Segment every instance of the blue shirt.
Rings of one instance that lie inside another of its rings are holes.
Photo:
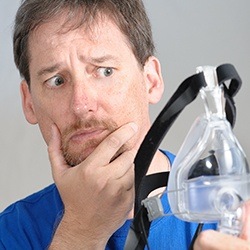
[[[55,184],[52,184],[44,189],[26,198],[15,203],[10,206],[0,214],[0,249],[44,249],[48,248],[53,236],[54,231],[59,223],[63,213],[63,204]],[[153,221],[150,228],[149,239],[148,238],[150,249],[180,249],[188,249],[193,236],[197,227],[197,223],[191,223],[182,221],[172,215],[170,215]],[[109,240],[106,249],[123,249],[131,222],[131,220],[127,220],[122,227],[115,232]],[[164,196],[162,200],[164,207],[165,213],[169,213],[170,209],[167,196]],[[173,162],[174,156],[168,152],[165,152],[171,163]],[[216,224],[208,224],[203,227],[205,228],[216,229]]]

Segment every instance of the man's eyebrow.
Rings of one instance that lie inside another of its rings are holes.
[[[60,68],[61,65],[60,64],[56,64],[51,66],[45,67],[41,69],[37,72],[37,77],[40,77],[49,73],[52,73],[56,71]]]
[[[102,63],[108,61],[113,61],[117,62],[118,61],[118,57],[108,54],[103,56],[97,57],[91,57],[90,60],[91,62],[98,63]]]
[[[61,68],[61,64],[59,63],[57,63],[57,64],[42,68],[37,72],[37,76],[38,78],[44,75],[55,72],[56,71],[60,68]],[[107,61],[113,61],[118,62],[118,57],[113,56],[108,54],[109,55],[106,55],[98,57],[91,57],[89,60],[93,63],[103,63]],[[81,59],[84,60],[84,59],[81,55]]]

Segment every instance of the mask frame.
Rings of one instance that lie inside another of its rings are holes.
[[[142,202],[142,201],[146,199],[149,193],[154,190],[161,187],[167,187],[169,172],[164,172],[146,176],[147,171],[155,153],[163,139],[176,119],[186,106],[195,100],[201,88],[206,86],[206,81],[203,72],[200,72],[184,80],[167,103],[154,122],[144,139],[135,158],[135,203],[134,218],[125,245],[125,250],[142,249],[147,245],[147,239],[149,232],[151,222],[148,215],[149,211]],[[242,82],[236,70],[232,64],[224,64],[217,67],[216,69],[219,85],[223,84],[226,103],[225,109],[226,111],[226,117],[233,128],[236,118],[236,109],[233,98],[240,89]],[[194,241],[202,227],[203,226],[199,225],[193,240]],[[229,82],[228,86],[225,82]]]

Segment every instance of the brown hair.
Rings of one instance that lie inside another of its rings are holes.
[[[16,15],[13,39],[13,46],[15,63],[22,77],[24,77],[28,84],[30,84],[29,61],[28,39],[31,32],[40,25],[63,12],[68,11],[67,21],[70,22],[75,19],[74,17],[80,13],[81,18],[74,28],[79,27],[84,24],[89,24],[97,18],[99,14],[106,16],[114,21],[121,31],[127,38],[133,52],[140,65],[144,65],[149,56],[153,55],[154,51],[154,45],[152,37],[152,33],[150,23],[145,10],[142,0],[24,0],[18,10]]]

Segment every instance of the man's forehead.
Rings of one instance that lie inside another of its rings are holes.
[[[125,37],[115,22],[110,18],[105,15],[99,15],[95,20],[91,20],[91,22],[83,22],[80,18],[76,16],[74,20],[66,18],[64,14],[60,14],[39,25],[32,31],[30,35],[31,39],[36,38],[43,36],[51,41],[52,38],[59,35],[68,35],[72,31],[76,31],[75,34],[76,37],[80,30],[80,35],[84,35],[85,39],[89,39],[93,41],[98,40],[103,33],[103,29],[107,33],[111,30],[111,32],[119,33]]]
[[[69,52],[68,48],[75,48],[80,61],[100,63],[106,61],[112,61],[117,63],[120,53],[118,49],[125,45],[131,52],[132,55],[133,52],[127,39],[114,23],[109,19],[103,19],[103,22],[96,22],[94,26],[89,27],[81,26],[77,28],[71,29],[70,23],[67,23],[68,26],[63,25],[64,18],[52,18],[49,22],[41,24],[36,30],[34,30],[30,37],[29,44],[30,62],[34,61],[34,56],[38,57],[42,56],[43,59],[46,54],[47,61],[54,65],[55,64],[54,60],[58,61],[60,57],[65,51]],[[57,59],[54,58],[57,53]]]

